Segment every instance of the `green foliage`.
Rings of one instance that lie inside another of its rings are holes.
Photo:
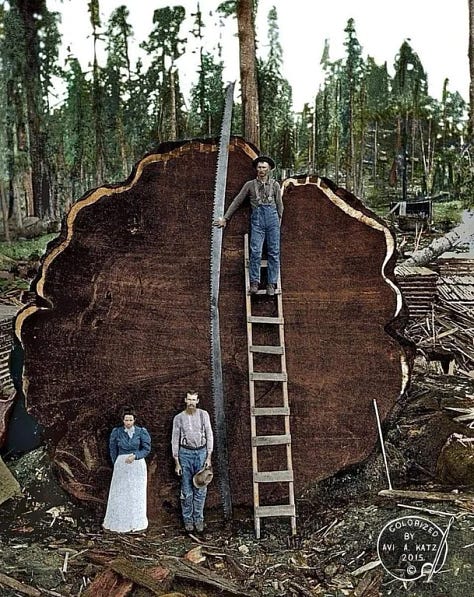
[[[183,32],[185,9],[178,5],[155,10],[150,35],[139,44],[144,56],[133,63],[131,47],[133,36],[127,8],[119,5],[106,24],[101,23],[100,0],[89,0],[83,8],[89,12],[93,48],[105,48],[106,64],[100,64],[98,51],[91,66],[83,68],[75,56],[69,55],[64,69],[58,65],[58,15],[47,11],[45,2],[38,3],[39,13],[29,14],[36,38],[27,47],[24,23],[16,0],[0,5],[0,180],[9,191],[10,217],[19,211],[30,216],[32,200],[26,181],[34,180],[36,198],[46,201],[45,212],[60,219],[73,200],[104,181],[114,182],[126,178],[136,160],[163,140],[219,135],[224,99],[224,68],[219,47],[211,52],[204,46],[207,16],[196,10],[192,31],[199,53],[199,66],[189,86],[191,90],[189,106],[181,93],[180,58],[190,45]],[[283,58],[277,12],[273,7],[268,14],[266,54],[257,49],[261,150],[273,156],[284,174],[309,172],[326,176],[355,192],[371,205],[386,204],[392,199],[401,199],[405,184],[407,195],[447,193],[465,206],[474,206],[474,157],[465,142],[467,105],[459,94],[451,91],[447,80],[441,101],[429,97],[426,74],[420,58],[406,40],[394,58],[395,75],[391,79],[386,64],[378,65],[372,57],[364,57],[353,19],[349,19],[345,28],[345,55],[332,61],[327,40],[320,60],[325,79],[314,99],[296,115],[292,107],[292,88],[283,75]],[[235,28],[236,0],[218,3],[219,27]],[[240,105],[233,110],[233,134],[242,130]],[[65,87],[65,98],[53,96],[54,89]],[[34,210],[44,208],[35,198]],[[252,3],[256,15],[257,1]]]
[[[394,66],[395,70],[395,74],[392,86],[392,91],[395,101],[395,105],[398,110],[399,114],[414,113],[422,106],[427,97],[427,77],[421,62],[418,56],[411,47],[408,42],[404,41],[396,58]]]
[[[237,6],[237,0],[226,0],[220,3],[217,8],[217,11],[225,17],[230,17],[228,16],[234,17],[236,16]]]
[[[0,254],[14,260],[26,260],[32,258],[36,259],[43,255],[48,243],[55,238],[58,234],[48,234],[34,239],[13,241],[9,243],[5,242],[0,242]]]
[[[188,126],[191,136],[203,136],[205,137],[218,136],[220,129],[224,107],[223,62],[216,63],[212,55],[202,50],[201,55],[199,75],[198,83],[191,88],[191,107]]]
[[[433,203],[433,219],[435,225],[445,225],[449,222],[450,227],[460,223],[461,219],[462,205],[460,201],[452,201],[448,202],[437,202]]]
[[[173,140],[179,135],[178,126],[179,113],[182,109],[179,85],[179,74],[175,67],[176,60],[183,54],[186,40],[180,37],[180,31],[185,15],[185,9],[179,6],[158,9],[154,11],[153,20],[154,26],[148,40],[139,45],[148,53],[151,63],[145,77],[145,89],[153,103],[152,111],[155,121],[152,134],[157,141]]]
[[[294,124],[292,110],[292,91],[288,82],[281,73],[283,58],[282,49],[279,40],[279,33],[276,9],[272,8],[268,15],[269,54],[266,60],[259,60],[257,64],[261,134],[261,145],[265,153],[272,155],[281,168],[292,168],[294,164],[293,135]]]
[[[101,27],[100,12],[99,0],[90,0],[87,5],[91,23],[94,29],[94,30]]]

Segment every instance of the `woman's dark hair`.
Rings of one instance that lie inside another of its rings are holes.
[[[123,419],[126,415],[130,415],[134,417],[136,420],[136,416],[135,411],[132,407],[123,407],[121,411],[121,421],[123,421]]]

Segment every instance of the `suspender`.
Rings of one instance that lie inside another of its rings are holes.
[[[270,179],[268,182],[269,188],[269,192],[268,196],[260,197],[259,192],[259,184],[257,180],[258,179],[254,179],[254,190],[258,203],[264,205],[268,204],[271,205],[275,204],[274,189],[274,179]]]
[[[201,429],[201,439],[205,437],[206,441],[202,446],[196,447],[191,447],[187,445],[187,441],[186,436],[185,429],[183,424],[181,424],[180,442],[180,446],[189,449],[200,449],[206,446],[207,442],[207,437],[205,432],[204,417],[202,409],[198,409],[200,417]]]

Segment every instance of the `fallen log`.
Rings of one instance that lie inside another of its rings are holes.
[[[405,498],[417,500],[435,501],[474,502],[474,493],[460,493],[438,492],[419,491],[411,490],[390,490],[382,490],[378,492],[379,496],[391,498]]]
[[[125,558],[118,558],[111,561],[108,565],[110,569],[124,578],[140,586],[144,587],[150,591],[155,595],[163,595],[163,593],[168,592],[172,584],[174,577],[173,573],[168,569],[161,576],[160,580],[156,580],[153,576],[149,574],[147,568],[140,567]]]
[[[101,565],[125,578],[147,588],[152,591],[162,591],[153,594],[162,595],[163,590],[169,590],[175,579],[184,582],[200,583],[235,595],[252,597],[251,593],[246,592],[241,586],[211,571],[180,558],[172,556],[159,556],[156,561],[162,572],[158,575],[159,569],[155,567],[138,567],[125,558],[112,559],[106,555],[95,552],[90,552],[85,555],[91,561]],[[162,574],[165,570],[169,574]]]
[[[41,591],[29,585],[27,585],[15,579],[0,572],[0,587],[3,586],[10,588],[24,595],[31,597],[41,597],[42,595]]]
[[[252,593],[246,592],[242,587],[203,567],[196,565],[177,557],[169,556],[160,556],[159,562],[172,571],[176,579],[188,582],[205,584],[226,592],[243,597],[247,596],[252,597]]]
[[[416,251],[400,265],[408,266],[425,266],[444,253],[450,250],[461,243],[468,242],[474,234],[468,225],[460,226],[441,237],[434,239],[429,246]]]

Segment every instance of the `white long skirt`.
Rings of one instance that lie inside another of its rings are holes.
[[[115,462],[109,493],[105,518],[102,526],[106,530],[122,533],[144,531],[148,526],[147,511],[147,467],[144,459],[135,460],[131,463],[124,462],[128,454],[118,456]]]

